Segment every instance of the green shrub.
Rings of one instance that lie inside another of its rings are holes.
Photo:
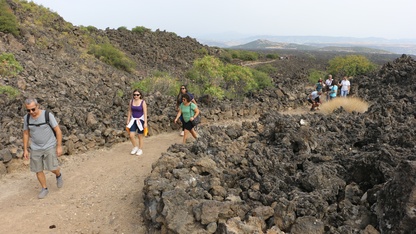
[[[216,87],[220,86],[223,81],[223,72],[224,64],[218,59],[212,56],[205,56],[204,58],[198,59],[194,61],[192,70],[189,74],[193,74],[193,81],[198,84],[202,86],[204,89],[211,86],[216,86]]]
[[[275,59],[279,58],[279,55],[277,54],[268,54],[267,53],[266,58],[271,59]]]
[[[158,72],[151,76],[147,77],[140,81],[136,82],[132,84],[133,89],[138,89],[145,93],[152,93],[159,92],[166,95],[175,96],[179,93],[178,92],[180,85],[178,81],[173,77],[172,77],[166,73]]]
[[[212,56],[206,56],[202,58],[195,60],[192,68],[187,72],[186,77],[195,88],[192,90],[196,90],[198,94],[202,95],[205,94],[210,94],[214,97],[221,99],[225,97],[232,98],[242,98],[248,93],[254,90],[271,86],[272,84],[271,78],[265,73],[246,67],[229,64],[225,64],[218,59]]]
[[[262,64],[264,65],[260,65],[254,68],[256,69],[256,70],[264,73],[269,74],[269,75],[277,72],[277,68],[272,66],[271,64]]]
[[[259,89],[263,89],[268,87],[272,87],[273,85],[273,84],[272,80],[270,76],[264,72],[256,70],[252,70],[253,77],[255,82],[256,82],[258,90]]]
[[[90,26],[92,25],[84,27],[80,26],[83,28],[84,28],[89,32],[94,32],[99,30],[94,26]]]
[[[4,86],[0,85],[0,94],[4,94],[8,95],[10,98],[14,98],[17,97],[20,93],[17,89],[10,86]]]
[[[338,76],[350,76],[365,75],[366,73],[374,71],[376,69],[376,65],[370,62],[366,57],[359,55],[346,55],[348,56],[341,57],[339,56],[334,58],[329,61],[328,73],[337,75]]]
[[[111,44],[107,43],[103,43],[105,44],[92,45],[88,53],[93,55],[98,59],[121,70],[128,71],[126,72],[130,72],[133,70],[134,66],[134,62],[129,59],[125,54],[114,47]]]
[[[217,98],[217,99],[221,100],[225,97],[224,92],[224,90],[222,88],[213,86],[208,86],[210,87],[207,87],[204,93],[212,96],[213,97]]]
[[[257,84],[254,79],[251,70],[248,68],[229,64],[224,67],[224,75],[223,79],[224,83],[222,86],[227,91],[226,96],[230,98],[238,98],[251,91],[257,89]]]
[[[127,27],[125,26],[120,26],[120,27],[116,29],[119,31],[128,31]]]
[[[9,53],[4,53],[0,54],[0,75],[5,76],[15,76],[22,71],[23,71],[23,67],[21,65],[15,58],[13,54]]]
[[[319,79],[323,79],[325,77],[326,73],[326,72],[314,69],[310,69],[312,70],[309,70],[309,75],[308,79],[311,83],[315,84],[317,83]]]
[[[231,56],[234,59],[239,59],[245,61],[254,61],[258,60],[259,56],[259,54],[255,52],[242,50],[232,50],[231,52],[230,50]]]
[[[151,30],[143,26],[138,26],[134,27],[131,31],[136,33],[140,33],[143,34],[141,33],[151,32]]]
[[[5,0],[0,0],[0,32],[9,33],[10,33],[15,36],[19,36],[19,27],[18,22],[16,17],[13,13],[8,4],[7,4]]]

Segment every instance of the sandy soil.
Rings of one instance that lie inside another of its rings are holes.
[[[140,156],[130,155],[131,143],[127,142],[115,145],[110,149],[95,150],[81,155],[61,156],[61,167],[65,186],[59,189],[56,186],[56,180],[53,173],[46,173],[49,191],[48,196],[43,200],[36,197],[41,189],[34,173],[30,172],[28,167],[24,170],[9,174],[0,179],[0,215],[1,219],[0,226],[0,233],[146,233],[140,212],[144,209],[142,194],[144,180],[151,171],[151,166],[170,145],[182,142],[182,138],[177,132],[161,134],[145,138],[144,145],[144,154]]]

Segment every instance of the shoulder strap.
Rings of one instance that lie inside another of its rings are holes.
[[[45,110],[45,122],[49,124],[50,126],[49,117],[49,111]]]

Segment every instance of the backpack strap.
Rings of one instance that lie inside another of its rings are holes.
[[[31,125],[39,126],[44,124],[48,124],[53,132],[56,138],[56,133],[53,128],[50,122],[49,117],[49,111],[47,110],[44,111],[45,119],[45,123],[37,124],[30,124],[29,121],[30,116],[31,115],[27,114],[26,123],[27,121],[27,126],[29,127]]]

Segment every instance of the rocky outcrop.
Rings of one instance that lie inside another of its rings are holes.
[[[341,108],[330,115],[308,114],[295,116],[283,115],[273,111],[263,112],[258,121],[225,127],[209,126],[199,128],[202,137],[191,145],[175,145],[154,165],[152,173],[145,181],[145,190],[146,217],[152,230],[164,233],[351,233],[367,232],[372,233],[414,233],[415,213],[416,206],[414,197],[416,186],[414,178],[416,135],[412,127],[415,123],[415,100],[413,94],[396,93],[400,85],[391,81],[383,91],[388,94],[383,96],[376,95],[384,79],[391,79],[391,71],[402,79],[406,79],[407,87],[402,90],[415,90],[416,64],[410,57],[404,56],[380,70],[379,76],[362,78],[360,85],[364,87],[372,105],[366,113],[347,113]],[[370,80],[373,86],[364,86]],[[401,70],[407,71],[405,76]]]

